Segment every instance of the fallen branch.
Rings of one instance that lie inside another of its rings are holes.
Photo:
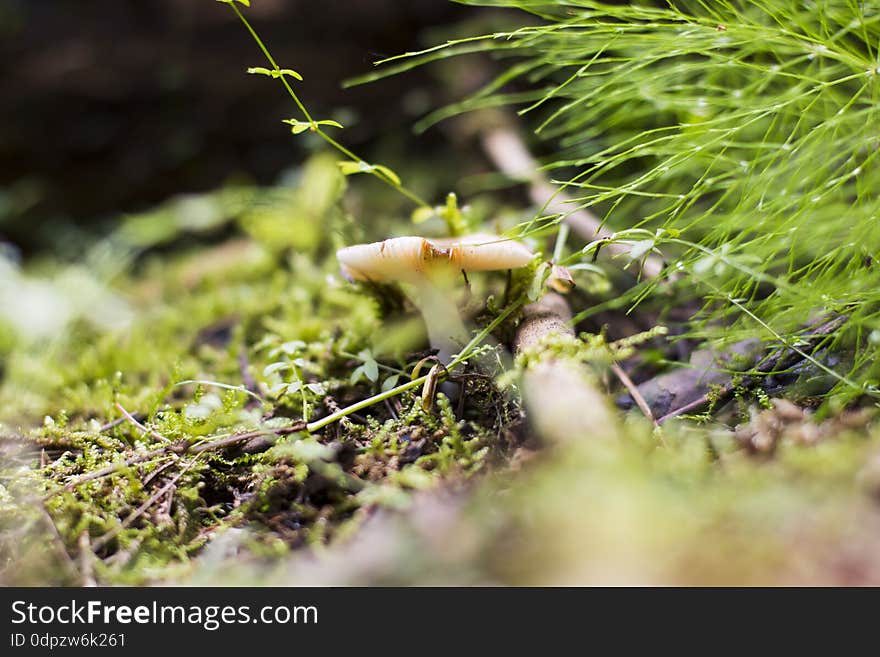
[[[586,433],[595,433],[602,437],[618,437],[618,422],[605,396],[598,388],[588,367],[582,362],[548,356],[528,365],[523,373],[522,388],[528,419],[539,435],[553,443],[565,443]],[[559,294],[547,293],[539,301],[524,307],[522,321],[517,331],[514,343],[515,352],[519,354],[528,349],[539,348],[545,337],[553,335],[575,335],[569,324],[571,314],[567,301]]]
[[[651,421],[655,426],[659,426],[659,422],[654,416],[647,402],[640,392],[635,384],[625,371],[616,363],[612,363],[611,368],[614,373],[629,392],[636,404],[649,421]]]
[[[529,195],[532,202],[536,205],[546,209],[547,213],[560,215],[568,226],[583,239],[589,242],[604,239],[612,240],[612,233],[603,227],[601,221],[586,209],[571,210],[575,201],[562,190],[553,185],[542,176],[537,163],[528,151],[521,139],[514,129],[507,127],[495,127],[482,133],[481,140],[484,150],[497,168],[512,179],[525,182],[529,185]],[[648,278],[657,278],[664,269],[664,262],[656,256],[649,254],[642,262],[641,272]],[[603,248],[613,254],[629,256],[631,249],[629,245],[612,241]]]
[[[656,415],[660,424],[674,417],[692,412],[727,401],[737,389],[746,390],[756,387],[764,377],[783,371],[805,360],[803,350],[781,345],[768,354],[760,346],[758,340],[746,340],[735,344],[725,353],[719,354],[711,350],[695,351],[691,358],[694,368],[674,371],[654,378],[639,385],[638,389]],[[848,315],[842,315],[807,329],[812,337],[806,341],[806,350],[815,350],[819,344],[843,325],[848,319]],[[731,373],[729,368],[723,368],[723,362],[740,359],[744,356],[750,358],[754,364],[748,369],[743,368],[740,373]]]
[[[123,416],[123,419],[139,429],[142,433],[147,434],[166,443],[172,442],[168,438],[156,431],[147,427],[141,423],[118,402],[116,402],[115,406]]]

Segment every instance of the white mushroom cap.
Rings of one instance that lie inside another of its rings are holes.
[[[399,237],[378,242],[347,247],[337,251],[337,256],[344,274],[352,280],[367,280],[375,282],[384,282],[396,280],[412,281],[414,277],[422,277],[436,270],[466,271],[484,271],[517,268],[525,265],[534,257],[530,250],[521,243],[489,234],[473,234],[467,236],[448,238]]]

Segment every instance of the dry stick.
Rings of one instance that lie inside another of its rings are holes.
[[[732,381],[718,389],[708,392],[697,399],[660,417],[656,423],[661,424],[672,418],[700,408],[714,401],[715,404],[724,401],[733,394],[737,387],[751,388],[756,384],[758,376],[768,374],[779,369],[786,369],[803,360],[800,352],[784,345],[777,350],[763,359],[755,365],[756,375],[750,375],[747,380],[736,384]],[[813,333],[816,337],[808,341],[809,348],[814,349],[828,336],[844,324],[849,319],[849,315],[842,315],[829,320],[814,329]],[[748,375],[748,371],[743,374]]]
[[[142,424],[132,415],[118,402],[116,402],[115,406],[122,414],[125,420],[140,430],[140,431],[164,442],[171,442],[169,439],[156,431],[147,427]]]
[[[548,182],[539,172],[537,163],[528,151],[516,131],[507,127],[496,127],[485,132],[481,138],[483,148],[497,168],[508,177],[529,183],[529,195],[534,204],[544,208],[551,214],[558,214],[564,217],[563,221],[582,238],[589,242],[600,239],[611,239],[612,233],[603,227],[600,220],[586,209],[571,210],[573,199],[563,191]],[[649,278],[655,278],[660,275],[664,268],[663,260],[653,255],[647,255],[642,264],[642,273]],[[611,241],[604,248],[615,255],[628,255],[632,249],[629,245]]]
[[[98,431],[102,433],[107,431],[129,420],[125,417],[121,417],[114,420],[105,424],[100,426]],[[134,415],[134,419],[137,419]]]
[[[246,346],[242,344],[238,358],[239,370],[244,388],[255,395],[258,395],[258,385],[254,377],[250,372],[250,364],[247,355]]]
[[[171,458],[160,466],[154,469],[150,474],[146,476],[142,482],[142,486],[146,487],[154,478],[175,464],[177,460],[176,458]]]
[[[49,493],[42,498],[44,502],[58,494],[64,492],[71,490],[86,482],[98,479],[112,474],[128,466],[143,462],[168,453],[169,448],[161,448],[133,456],[101,469],[84,475],[70,482],[64,486]]]
[[[618,435],[617,419],[608,406],[606,396],[592,383],[587,366],[579,360],[551,356],[529,366],[523,374],[522,391],[526,409],[532,424],[545,439],[558,443],[565,443],[586,431],[600,432],[601,436],[614,437]],[[514,346],[517,353],[540,346],[544,338],[551,335],[563,335],[574,336],[574,330],[570,327],[571,313],[566,300],[557,293],[546,293],[540,300],[524,308],[522,321],[517,330]]]
[[[246,433],[233,435],[207,442],[201,443],[189,447],[182,453],[195,454],[201,454],[205,452],[226,447],[258,437],[273,435],[277,437],[299,432],[306,430],[306,423],[302,420],[293,425],[277,429],[269,430],[258,430]]]
[[[659,421],[654,417],[648,404],[633,381],[621,367],[616,363],[612,363],[611,368],[614,373],[622,383],[626,387],[636,404],[643,413],[655,426],[659,426]]]

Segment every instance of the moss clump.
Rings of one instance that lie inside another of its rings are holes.
[[[129,217],[85,258],[117,252],[122,262],[103,278],[101,268],[92,269],[93,284],[124,303],[126,322],[111,328],[88,320],[104,309],[77,305],[51,335],[30,338],[2,324],[12,343],[0,392],[5,440],[17,449],[17,468],[4,472],[3,502],[5,510],[34,517],[25,525],[52,548],[40,552],[49,563],[37,582],[80,583],[84,574],[106,583],[146,583],[177,574],[219,531],[249,527],[255,542],[270,550],[323,544],[360,517],[359,510],[405,503],[410,492],[466,478],[485,467],[492,451],[503,450],[515,410],[495,390],[489,378],[467,378],[467,393],[456,410],[442,394],[428,414],[416,389],[309,435],[303,424],[407,380],[414,364],[424,356],[424,331],[417,326],[377,342],[387,323],[376,297],[340,279],[333,253],[352,225],[340,203],[345,181],[333,159],[318,155],[305,165],[298,186],[263,189],[238,187],[167,204],[148,214]],[[19,549],[39,541],[5,543],[7,581],[33,581],[17,565],[31,558]],[[67,275],[61,265],[47,262],[14,275],[52,287]],[[163,244],[189,234],[196,245],[166,253]],[[288,216],[314,228],[281,241],[278,235],[290,233]]]

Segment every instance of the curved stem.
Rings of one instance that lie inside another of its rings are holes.
[[[306,425],[305,430],[309,433],[313,433],[351,414],[385,400],[396,396],[404,392],[417,388],[425,383],[430,375],[425,375],[381,393],[367,398]],[[452,371],[470,357],[478,345],[496,328],[523,305],[520,301],[509,306],[473,338],[446,366],[448,371]]]

